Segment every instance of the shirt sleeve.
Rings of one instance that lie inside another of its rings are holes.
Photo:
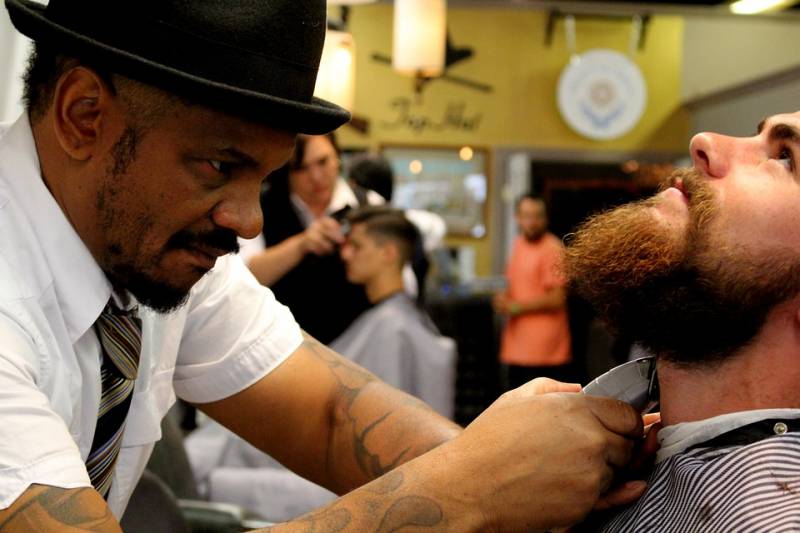
[[[447,229],[445,220],[439,215],[433,212],[419,209],[406,209],[404,212],[407,219],[417,227],[423,239],[423,246],[426,253],[430,253],[434,250],[444,245],[444,239]]]
[[[543,260],[541,266],[542,269],[541,276],[543,286],[548,289],[559,288],[566,286],[566,280],[562,269],[564,247],[556,238],[544,249]]]
[[[174,376],[174,386],[177,395],[189,402],[211,402],[230,396],[250,386],[279,365],[301,345],[303,339],[301,331],[288,308],[277,301],[271,291],[258,283],[238,256],[226,256],[219,259],[214,269],[192,290],[186,324],[180,345]]]
[[[238,242],[240,249],[239,254],[244,262],[247,263],[250,259],[264,250],[265,250],[266,246],[265,240],[263,234],[259,234],[256,238],[248,239],[238,238]]]
[[[0,313],[0,509],[6,509],[32,484],[48,485],[67,489],[92,486],[78,448],[62,418],[54,411],[47,397],[36,385],[39,374],[40,349],[17,322]]]

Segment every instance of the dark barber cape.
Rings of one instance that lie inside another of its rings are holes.
[[[342,333],[369,305],[364,288],[347,281],[344,267],[337,250],[331,254],[323,256],[309,254],[292,270],[270,287],[279,301],[289,307],[297,321],[304,330],[323,343],[328,344]],[[273,246],[306,229],[292,205],[288,190],[283,184],[269,188],[262,196],[261,202],[264,215],[264,235],[266,247]]]

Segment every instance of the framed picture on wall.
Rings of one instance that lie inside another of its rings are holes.
[[[399,145],[383,145],[380,153],[390,162],[395,178],[392,204],[403,209],[422,209],[434,212],[442,216],[447,224],[448,235],[481,238],[486,235],[487,197],[489,186],[489,152],[485,149],[469,147],[442,147]]]

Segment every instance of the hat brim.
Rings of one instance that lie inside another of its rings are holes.
[[[350,113],[337,105],[313,96],[310,103],[299,102],[245,89],[197,76],[147,59],[89,37],[54,22],[45,15],[46,6],[31,0],[5,0],[12,22],[20,32],[36,41],[59,46],[59,50],[67,54],[71,52],[88,60],[93,60],[115,72],[159,87],[194,101],[284,130],[296,133],[323,134],[334,130],[350,120]]]

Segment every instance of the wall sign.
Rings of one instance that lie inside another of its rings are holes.
[[[390,102],[390,107],[394,115],[391,120],[382,122],[381,126],[387,130],[408,129],[418,134],[427,131],[475,131],[479,128],[482,118],[482,113],[468,113],[466,102],[449,102],[440,115],[436,117],[412,111],[412,99],[403,97],[397,97]]]
[[[608,140],[618,138],[629,132],[640,120],[645,108],[647,97],[646,84],[639,68],[624,54],[609,49],[594,49],[575,56],[563,71],[559,79],[557,91],[557,104],[562,117],[575,132],[588,138],[596,140]]]

